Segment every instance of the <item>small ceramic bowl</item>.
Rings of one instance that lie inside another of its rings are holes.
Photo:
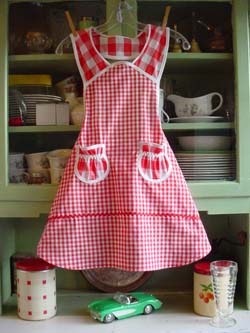
[[[25,37],[25,42],[28,52],[33,53],[44,53],[48,52],[51,48],[53,40],[45,33],[41,32],[33,32],[31,31],[27,33]]]

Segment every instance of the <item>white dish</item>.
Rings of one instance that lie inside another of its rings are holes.
[[[204,123],[210,122],[214,122],[221,121],[225,118],[221,116],[191,116],[189,117],[184,117],[170,118],[170,122],[177,123],[199,123],[206,122]]]
[[[223,170],[235,168],[235,167],[230,164],[226,165],[205,165],[195,164],[197,165],[189,164],[184,164],[186,165],[179,164],[179,165],[182,169],[197,170],[202,170],[200,171],[207,170]]]
[[[182,169],[183,173],[191,175],[216,175],[227,174],[231,174],[232,172],[232,170],[231,169],[227,170],[209,170],[211,169],[203,170],[188,170]]]
[[[181,150],[175,152],[176,157],[177,156],[188,157],[212,157],[210,158],[219,157],[231,157],[235,156],[235,152],[233,151],[198,151],[195,152],[191,151],[179,151]]]
[[[179,142],[180,146],[183,150],[201,150],[205,151],[212,150],[223,150],[230,149],[232,139],[231,136],[227,136],[213,135],[209,136],[207,135],[202,136],[200,135],[196,135],[194,136],[180,136],[177,138]]]
[[[188,160],[181,160],[177,158],[178,163],[184,165],[191,165],[189,164],[196,165],[209,165],[214,166],[212,165],[221,166],[226,165],[230,165],[234,162],[232,160],[230,161],[215,161],[211,160],[204,161]]]
[[[40,94],[23,94],[24,97],[33,98],[47,98],[51,99],[52,98],[61,99],[61,97],[56,95],[52,95]]]
[[[203,175],[199,176],[191,175],[185,175],[186,180],[212,180],[227,179],[231,179],[235,178],[235,175],[229,174],[227,175],[215,175],[209,176]]]
[[[235,175],[235,172],[234,171],[230,171],[222,173],[223,172],[217,173],[210,173],[212,174],[206,173],[198,173],[189,171],[189,172],[184,171],[183,174],[184,176],[195,177],[209,177],[213,178],[215,177],[230,176]]]
[[[223,180],[230,180],[235,179],[235,176],[233,175],[227,175],[211,176],[212,177],[208,176],[209,177],[205,176],[187,176],[189,175],[185,176],[186,181],[187,180],[192,180],[194,181],[199,180],[197,181],[205,180],[203,181],[208,180],[206,181],[210,180],[214,181]]]
[[[223,159],[219,160],[205,159],[206,160],[198,159],[181,159],[177,158],[178,163],[187,164],[187,163],[196,164],[214,164],[219,165],[230,164],[234,163],[234,161],[233,159],[227,160],[228,159],[222,160]]]
[[[234,159],[234,156],[230,155],[232,154],[224,155],[213,155],[209,156],[204,154],[204,156],[198,154],[194,154],[189,156],[182,155],[180,154],[176,154],[176,157],[183,160],[212,160],[212,161],[216,160],[220,161],[221,160],[230,160]]]

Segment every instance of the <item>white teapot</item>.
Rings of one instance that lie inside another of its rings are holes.
[[[208,116],[215,112],[216,111],[222,106],[223,102],[223,98],[221,94],[217,92],[212,92],[212,93],[202,96],[194,98],[188,98],[172,94],[167,96],[167,100],[168,100],[174,103],[175,107],[175,112],[177,116],[177,117]],[[219,97],[219,101],[218,105],[214,108],[213,109],[212,100],[214,96],[215,96]]]

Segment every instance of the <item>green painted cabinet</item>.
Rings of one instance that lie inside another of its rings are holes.
[[[248,73],[249,65],[248,61],[249,53],[247,40],[248,32],[248,1],[198,1],[191,3],[192,7],[204,5],[209,6],[210,12],[213,6],[224,6],[231,8],[232,26],[233,52],[229,51],[222,53],[169,53],[166,69],[166,77],[171,74],[175,77],[179,75],[185,76],[187,81],[189,77],[195,78],[200,73],[198,86],[203,85],[207,76],[214,77],[214,81],[231,82],[234,96],[234,117],[231,122],[211,124],[180,124],[172,123],[163,125],[166,135],[175,136],[182,131],[198,133],[217,131],[235,131],[236,173],[235,179],[227,181],[222,180],[212,181],[189,181],[189,186],[200,210],[214,214],[219,213],[247,213],[249,209],[249,202],[250,190],[249,181],[250,171],[248,165],[248,148],[247,144],[249,132],[249,80]],[[51,185],[17,185],[8,183],[8,154],[15,141],[28,146],[30,141],[40,140],[44,137],[50,137],[53,142],[59,141],[67,135],[75,138],[79,129],[73,126],[49,126],[38,126],[8,127],[8,73],[37,73],[46,72],[55,75],[67,75],[77,71],[73,55],[69,54],[60,55],[52,54],[30,54],[8,55],[8,8],[23,1],[1,1],[1,8],[2,17],[1,24],[1,60],[0,64],[1,72],[1,86],[0,99],[2,114],[1,130],[0,134],[3,144],[1,149],[2,171],[0,177],[0,216],[38,216],[42,213],[47,213],[58,187]],[[166,3],[162,1],[138,1],[138,14],[141,19],[152,21],[161,19]],[[190,1],[167,1],[173,7],[172,11],[181,7],[190,13]],[[112,12],[117,1],[107,1],[106,5],[108,13]],[[12,200],[15,200],[19,212],[10,209]],[[52,3],[68,3],[64,1],[55,1]],[[135,8],[136,3],[134,0],[130,2]],[[153,18],[149,17],[153,7]],[[87,5],[89,1],[82,1]],[[45,4],[53,1],[44,1]],[[211,89],[214,84],[210,83]],[[31,208],[29,202],[33,203]]]
[[[162,125],[167,137],[174,142],[177,136],[182,135],[213,133],[230,133],[234,141],[236,173],[232,180],[210,180],[188,181],[189,187],[199,209],[202,213],[212,236],[215,228],[221,236],[230,224],[232,235],[243,229],[247,234],[247,244],[237,252],[237,257],[242,263],[241,279],[240,281],[247,307],[250,307],[249,274],[249,248],[248,243],[250,204],[250,169],[249,146],[250,138],[249,49],[249,10],[250,2],[245,0],[198,0],[192,1],[170,0],[166,1],[128,0],[133,9],[133,15],[124,16],[129,21],[130,27],[123,26],[123,32],[131,35],[138,12],[138,20],[160,24],[166,4],[172,6],[169,19],[172,29],[178,17],[178,27],[192,15],[196,15],[198,11],[216,13],[217,9],[224,19],[224,11],[231,28],[231,43],[226,51],[194,53],[186,52],[179,53],[169,52],[166,68],[163,77],[168,83],[170,77],[173,83],[180,79],[186,86],[214,88],[230,85],[233,103],[233,116],[227,122],[205,123],[166,123]],[[0,238],[1,286],[2,296],[0,300],[4,303],[10,295],[10,279],[9,258],[17,250],[29,250],[27,239],[31,242],[34,249],[58,186],[48,184],[38,185],[14,184],[9,183],[8,157],[10,149],[23,147],[27,150],[35,143],[47,142],[47,148],[57,148],[57,142],[65,140],[74,141],[79,131],[79,126],[8,126],[8,73],[49,73],[58,78],[77,73],[75,61],[72,54],[8,54],[10,6],[27,5],[33,1],[12,0],[14,1],[1,0],[0,5],[0,118],[0,138],[1,142],[0,155],[1,164],[0,183]],[[52,0],[39,1],[51,8],[62,8],[72,10],[78,6],[99,6],[98,16],[106,13],[110,16],[118,4],[117,0],[76,1]],[[66,287],[63,283],[65,272],[61,272],[61,286]],[[76,275],[70,276],[69,280],[74,280]],[[28,236],[22,235],[28,231]],[[231,254],[235,248],[230,248]]]

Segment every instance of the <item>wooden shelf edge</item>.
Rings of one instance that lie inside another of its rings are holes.
[[[47,125],[41,126],[35,125],[33,126],[9,126],[9,133],[33,133],[52,132],[76,132],[80,131],[80,126],[72,125]]]
[[[234,129],[234,122],[219,122],[217,123],[163,123],[161,128],[165,131],[188,130],[204,130],[227,129]],[[59,132],[79,132],[81,128],[80,126],[72,125],[49,125],[41,126],[35,125],[33,126],[9,126],[8,133],[28,133]]]
[[[224,129],[233,129],[235,125],[234,124],[233,122],[227,122],[207,123],[173,123],[169,122],[171,123],[163,123],[162,125],[162,129],[165,131],[185,130],[205,130]]]
[[[60,54],[55,54],[49,53],[51,54],[29,54],[13,55],[9,55],[9,62],[11,63],[24,62],[35,61],[33,62],[40,61],[73,61],[75,56],[71,53],[59,55]],[[198,53],[192,53],[188,52],[178,53],[169,52],[168,55],[168,60],[175,60],[179,59],[186,60],[202,60],[206,61],[213,60],[233,60],[233,54],[231,53],[208,53],[204,52]]]

